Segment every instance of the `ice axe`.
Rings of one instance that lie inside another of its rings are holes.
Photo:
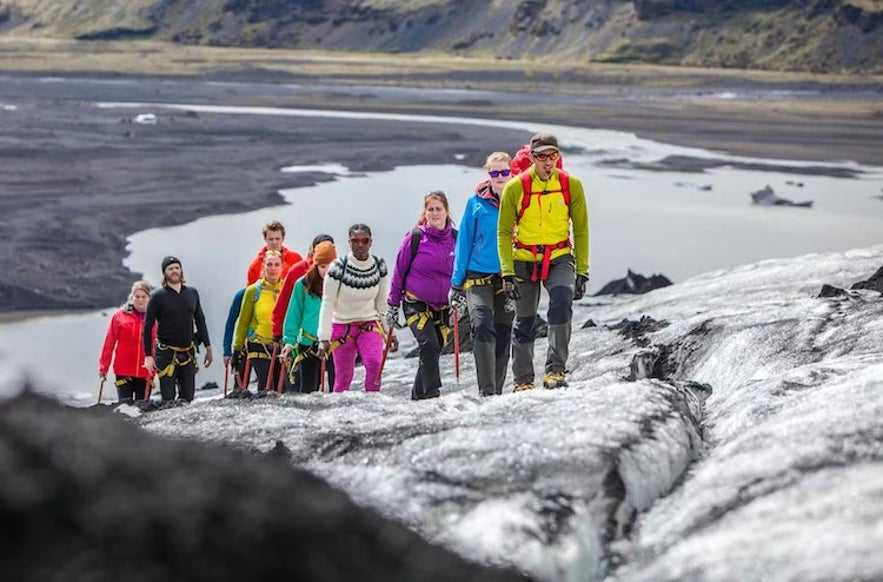
[[[103,394],[103,388],[106,381],[106,377],[102,377],[100,383],[99,388],[98,399],[97,404],[100,404],[102,400]]]
[[[269,365],[269,368],[265,385],[265,390],[269,391],[272,385],[272,381],[274,369],[274,365],[278,354],[278,343],[274,343],[274,345]]]
[[[381,380],[382,374],[388,355],[391,346],[394,333],[394,326],[390,326],[390,328],[387,333],[384,351],[382,357],[381,363],[376,376],[374,384],[375,388],[379,387]]]

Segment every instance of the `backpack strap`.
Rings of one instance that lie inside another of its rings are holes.
[[[543,195],[553,193],[561,192],[568,209],[569,214],[571,200],[569,182],[569,174],[562,169],[558,169],[559,175],[560,190],[544,191],[532,191],[533,175],[528,171],[522,172],[519,176],[522,186],[523,193],[519,210],[516,219],[516,224],[518,224],[526,210],[529,206],[534,195]]]
[[[411,230],[410,245],[410,252],[411,252],[409,265],[407,270],[405,274],[406,275],[417,254],[421,240],[422,232],[419,228],[415,228]]]
[[[260,295],[262,291],[262,284],[263,278],[260,278],[256,283],[255,292],[254,290],[253,298],[253,302],[255,305],[258,301],[260,297]]]
[[[534,261],[534,266],[531,278],[532,281],[543,280],[547,279],[550,267],[551,255],[553,251],[572,246],[569,238],[550,245],[527,245],[520,242],[517,238],[513,236],[513,244],[516,249],[527,249],[533,253]],[[561,192],[568,209],[568,217],[570,213],[570,205],[571,201],[569,175],[563,169],[558,169],[559,175],[560,190],[532,192],[533,177],[530,172],[526,171],[519,175],[523,190],[521,205],[516,220],[516,225],[519,223],[524,213],[530,204],[533,195],[543,195],[551,193]],[[541,254],[543,260],[537,260]],[[537,270],[541,264],[541,270]]]
[[[407,267],[402,275],[403,286],[406,281],[412,265],[418,252],[423,232],[423,231],[416,227],[411,231],[410,242],[410,260]],[[456,242],[458,234],[458,230],[452,228],[452,235],[456,247]]]

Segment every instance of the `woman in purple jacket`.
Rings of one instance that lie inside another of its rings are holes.
[[[451,337],[448,296],[453,268],[456,232],[449,214],[448,200],[444,192],[436,191],[426,195],[422,214],[416,228],[407,235],[399,248],[388,298],[387,326],[390,330],[397,323],[400,304],[407,323],[419,344],[419,365],[412,389],[412,400],[440,397],[441,378],[439,368],[439,357],[443,347]]]

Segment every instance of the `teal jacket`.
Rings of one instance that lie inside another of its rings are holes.
[[[306,275],[297,280],[293,289],[283,325],[283,340],[285,344],[300,344],[309,346],[317,341],[321,296],[315,296],[309,293],[306,288]]]

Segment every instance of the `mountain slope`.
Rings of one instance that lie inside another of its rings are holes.
[[[696,0],[518,0],[416,0],[406,1],[374,0],[228,0],[222,3],[205,0],[90,0],[60,5],[50,0],[13,0],[0,3],[0,33],[91,39],[146,37],[198,44],[392,52],[435,51],[506,58],[544,58],[828,72],[883,72],[883,3],[875,0],[721,0],[700,2]]]

